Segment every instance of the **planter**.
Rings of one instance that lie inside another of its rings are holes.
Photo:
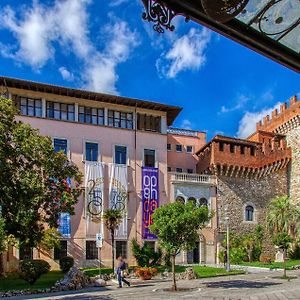
[[[152,278],[152,276],[150,275],[146,275],[142,276],[139,276],[139,279],[144,280],[151,280]]]

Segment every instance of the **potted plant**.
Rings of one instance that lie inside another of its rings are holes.
[[[135,269],[135,275],[139,277],[140,279],[145,280],[149,280],[154,276],[157,274],[158,270],[156,268],[148,267],[140,267]]]

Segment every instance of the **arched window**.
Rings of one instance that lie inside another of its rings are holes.
[[[176,199],[176,201],[181,202],[183,204],[185,204],[185,199],[181,196],[177,196]]]
[[[199,202],[199,206],[208,206],[208,202],[206,198],[201,198]]]
[[[254,221],[254,207],[251,205],[247,205],[245,208],[245,220],[248,221]]]
[[[189,199],[188,197],[188,202],[189,202],[193,203],[194,207],[195,205],[196,207],[197,201],[194,197],[190,197]]]

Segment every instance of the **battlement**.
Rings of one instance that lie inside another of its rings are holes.
[[[284,136],[272,133],[267,133],[261,132],[258,138],[260,140],[264,140],[264,142],[252,141],[221,136],[217,136],[209,143],[197,152],[199,159],[197,167],[197,173],[210,173],[215,175],[236,176],[262,176],[279,169],[285,167],[291,158],[291,150],[287,147]],[[268,139],[264,138],[268,135]]]
[[[297,100],[297,96],[294,96],[290,98],[288,103],[286,102],[281,104],[280,106],[280,110],[276,109],[271,112],[271,116],[269,115],[265,116],[261,121],[257,122],[256,127],[257,131],[262,130],[266,131],[277,132],[280,127],[292,120],[296,117],[300,116],[300,102],[298,98]]]

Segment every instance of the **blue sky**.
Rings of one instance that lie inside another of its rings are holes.
[[[142,20],[141,15],[144,10],[140,0],[84,0],[28,1],[2,0],[0,6],[0,74],[8,76],[55,84],[156,101],[184,107],[183,111],[173,126],[207,131],[209,139],[216,134],[244,137],[252,132],[256,121],[282,102],[296,94],[300,94],[300,75],[246,48],[192,22],[186,24],[181,16],[173,20],[176,27],[175,32],[159,35],[152,30],[152,25]]]

